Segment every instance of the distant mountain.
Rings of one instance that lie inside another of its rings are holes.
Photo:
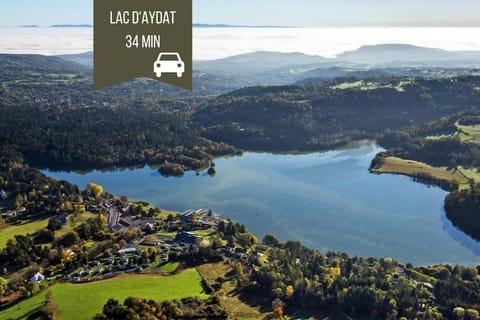
[[[258,25],[260,26],[254,25],[239,25],[219,24],[212,24],[194,23],[193,26],[195,28],[292,28],[292,26],[282,26],[262,25]]]
[[[91,28],[94,26],[90,24],[55,24],[56,25],[51,25],[50,28]]]
[[[236,75],[249,75],[257,73],[262,73],[266,71],[271,71],[276,73],[283,72],[292,74],[318,68],[322,65],[333,61],[319,56],[306,55],[301,53],[284,53],[263,51],[233,56],[221,59],[211,60],[193,61],[194,69],[205,73],[214,73]],[[93,66],[93,51],[76,54],[71,54],[57,55],[57,57],[83,65],[92,68]]]
[[[354,51],[341,54],[337,59],[328,59],[320,56],[308,55],[301,53],[286,53],[262,51],[233,56],[221,59],[193,62],[194,76],[194,85],[201,86],[210,81],[216,92],[222,92],[247,86],[264,85],[282,85],[296,83],[318,82],[339,77],[345,77],[362,79],[375,77],[402,76],[438,78],[472,74],[472,69],[480,69],[480,57],[476,58],[475,52],[451,52],[443,50],[403,45],[381,45],[377,46],[366,46]],[[86,53],[62,55],[56,57],[93,69],[93,52]]]
[[[248,85],[263,84],[286,84],[308,78],[312,79],[331,78],[337,76],[342,76],[351,71],[362,71],[381,68],[396,69],[416,69],[415,74],[421,68],[480,69],[480,51],[452,51],[401,44],[382,44],[384,45],[365,46],[353,51],[342,53],[335,59],[329,59],[319,56],[296,53],[287,53],[263,51],[237,55],[221,59],[194,61],[193,66],[195,71],[210,74],[243,77]],[[93,52],[79,54],[61,55],[61,58],[92,68],[93,64]],[[388,70],[389,75],[399,75],[399,70]]]
[[[238,55],[222,59],[203,61],[194,61],[194,69],[210,72],[227,74],[250,75],[264,73],[270,71],[282,69],[289,67],[295,66],[316,65],[331,62],[331,60],[318,56],[308,55],[301,53],[284,53],[264,51],[256,52]]]
[[[480,67],[480,51],[448,51],[440,49],[429,48],[403,44],[382,44],[380,45],[373,45],[363,46],[356,50],[343,53],[338,56],[337,59],[357,63],[363,63],[375,66],[390,66],[403,67],[407,66],[412,67],[424,66],[447,67]]]
[[[31,54],[0,54],[0,67],[2,70],[2,75],[13,79],[21,78],[21,74],[28,78],[33,73],[49,73],[53,72],[68,73],[74,73],[78,74],[91,72],[91,70],[81,65],[67,61],[58,57],[47,56]]]
[[[37,25],[33,25],[34,24],[30,25],[23,25],[17,27],[19,28],[38,28],[41,26]]]
[[[65,60],[71,61],[76,63],[87,67],[91,69],[93,69],[93,51],[88,51],[90,52],[86,52],[77,54],[70,54],[58,55],[56,56]]]

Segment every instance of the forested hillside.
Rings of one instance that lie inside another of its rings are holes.
[[[330,85],[326,83],[271,87],[256,87],[239,90],[208,101],[194,113],[193,120],[202,127],[204,136],[215,141],[222,141],[245,149],[282,151],[295,150],[317,150],[342,145],[352,140],[377,137],[379,134],[421,124],[449,114],[468,109],[479,104],[480,92],[475,89],[480,83],[480,77],[465,77],[456,79],[430,80],[399,78],[388,78],[380,80],[344,82]]]
[[[162,112],[142,109],[122,109],[94,108],[64,111],[58,108],[36,109],[18,105],[13,112],[11,108],[0,108],[0,135],[3,142],[13,146],[22,153],[28,163],[41,167],[72,169],[88,169],[109,166],[121,166],[151,164],[177,163],[184,169],[196,169],[209,166],[209,160],[214,156],[234,153],[235,149],[225,144],[211,142],[199,136],[196,131],[188,128],[181,117]]]

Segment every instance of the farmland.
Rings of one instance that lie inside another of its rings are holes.
[[[60,283],[55,285],[48,289],[52,294],[53,298],[59,309],[58,319],[76,319],[80,320],[85,319],[89,319],[97,313],[101,311],[103,305],[110,297],[121,301],[130,296],[136,296],[157,301],[193,296],[197,296],[203,299],[207,297],[201,286],[201,277],[195,269],[187,269],[181,273],[173,276],[164,277],[139,275],[119,277],[111,280],[82,284],[66,284]],[[16,305],[0,312],[0,319],[15,319],[26,320],[40,308],[42,307],[45,299],[46,292],[23,301]]]

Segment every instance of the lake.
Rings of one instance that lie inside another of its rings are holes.
[[[445,262],[473,265],[480,261],[480,245],[451,225],[443,210],[443,203],[446,192],[437,187],[430,187],[413,181],[408,177],[396,175],[378,175],[369,173],[368,168],[373,157],[383,149],[372,143],[326,152],[295,155],[260,153],[246,153],[240,157],[216,159],[216,174],[213,178],[204,172],[199,175],[189,171],[183,178],[166,178],[148,166],[138,169],[106,172],[94,171],[86,174],[44,171],[47,175],[72,182],[84,188],[89,181],[104,185],[104,190],[111,192],[117,196],[126,195],[132,200],[145,200],[162,208],[173,210],[208,207],[243,224],[261,239],[266,233],[271,233],[281,240],[298,240],[308,246],[324,252],[328,250],[345,251],[351,255],[385,257],[392,257],[405,263],[426,264]]]

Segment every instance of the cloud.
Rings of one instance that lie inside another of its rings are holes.
[[[194,59],[199,60],[222,58],[233,55],[262,50],[285,52],[300,52],[328,57],[333,57],[343,52],[356,49],[362,45],[388,43],[401,43],[452,50],[480,50],[480,28],[194,28],[193,53]],[[78,53],[93,50],[93,28],[0,28],[0,53],[32,53],[48,55],[70,53]]]

